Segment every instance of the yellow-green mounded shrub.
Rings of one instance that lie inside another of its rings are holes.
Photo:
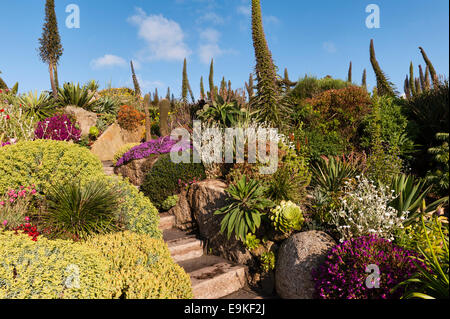
[[[45,191],[49,187],[51,183],[60,182],[66,180],[70,181],[76,178],[84,179],[96,175],[103,174],[102,165],[99,159],[87,149],[75,144],[61,141],[43,140],[21,142],[0,149],[0,194],[6,193],[10,188],[16,189],[22,186],[29,186],[34,184],[39,191]]]
[[[113,158],[114,165],[116,163],[123,155],[129,151],[134,147],[140,145],[140,143],[128,143],[120,148],[115,154]]]
[[[111,267],[109,261],[96,250],[88,246],[69,241],[57,240],[48,240],[40,236],[37,242],[32,241],[29,236],[12,232],[0,231],[0,299],[110,299],[115,288],[111,286],[113,282],[108,271]]]
[[[117,176],[109,176],[103,175],[102,178],[106,178],[110,186],[117,188],[120,192],[121,196],[119,208],[117,214],[118,218],[127,230],[140,234],[145,234],[153,238],[162,239],[162,233],[159,229],[160,216],[158,211],[149,199],[136,189],[136,187],[131,184],[126,180]]]
[[[189,275],[178,265],[172,259],[167,246],[163,240],[150,238],[148,235],[140,235],[130,232],[124,232],[106,235],[100,235],[92,238],[84,244],[98,250],[111,261],[111,267],[109,272],[114,281],[113,286],[118,288],[113,295],[114,298],[139,299],[188,299],[193,297],[190,279]]]

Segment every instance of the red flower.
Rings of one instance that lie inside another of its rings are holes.
[[[3,113],[4,111],[4,109],[2,109],[1,108],[0,113]],[[1,93],[1,89],[0,91]]]
[[[8,115],[6,115],[6,119],[9,120],[10,118],[10,116]]]

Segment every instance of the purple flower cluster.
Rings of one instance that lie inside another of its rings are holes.
[[[38,123],[35,132],[35,139],[42,139],[62,141],[68,141],[72,140],[76,142],[80,140],[81,136],[81,131],[76,128],[75,124],[72,124],[70,120],[67,115],[63,114],[52,117]]]
[[[387,240],[374,236],[366,236],[352,239],[336,246],[331,250],[324,263],[312,272],[312,276],[315,282],[316,292],[321,299],[399,299],[402,295],[405,289],[400,288],[393,291],[391,290],[400,283],[412,277],[418,270],[413,261],[412,256],[418,256],[415,252],[406,250],[393,244]],[[377,275],[366,267],[373,265],[378,266],[379,272],[379,279],[370,283],[377,284],[372,290],[366,283],[367,277]],[[421,267],[425,267],[424,263],[420,263]]]
[[[1,142],[1,146],[0,147],[3,147],[7,145],[11,145],[11,143],[9,142]]]
[[[175,140],[172,140],[170,136],[166,137],[161,137],[155,140],[150,141],[137,146],[133,148],[122,156],[117,162],[116,165],[118,167],[128,163],[129,162],[135,160],[146,158],[152,155],[157,155],[164,154],[172,152],[177,152],[184,151],[188,149],[191,149],[191,145],[189,141],[185,141],[179,142]]]

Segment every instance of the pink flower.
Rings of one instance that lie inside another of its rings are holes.
[[[29,222],[30,220],[30,219],[27,215],[25,218],[25,221]]]
[[[10,201],[12,204],[14,202],[14,198],[10,198],[9,202]]]
[[[34,188],[31,192],[31,194],[34,194],[32,195],[36,194],[36,190]]]
[[[5,202],[4,201],[0,201],[0,206],[4,206],[5,204]]]
[[[4,220],[2,224],[5,226],[9,223],[8,222],[7,220]]]

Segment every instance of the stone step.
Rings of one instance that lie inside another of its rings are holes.
[[[194,259],[203,256],[203,242],[197,239],[194,234],[190,234],[177,229],[168,229],[163,231],[163,239],[167,244],[172,257],[175,262],[179,262],[191,259]]]
[[[234,264],[222,258],[214,256],[204,256],[180,262],[179,265],[183,267],[190,276],[195,299],[218,299],[234,293],[238,291],[246,285],[246,267]]]
[[[175,223],[175,216],[171,215],[164,213],[166,214],[160,214],[160,218],[159,229],[163,231],[166,230],[171,229],[174,227]]]

